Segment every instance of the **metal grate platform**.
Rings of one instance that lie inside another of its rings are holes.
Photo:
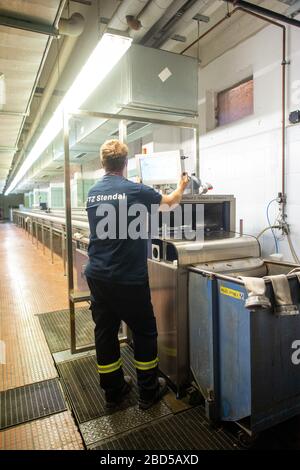
[[[115,410],[108,411],[105,406],[105,401],[104,392],[100,389],[96,358],[95,356],[89,356],[74,360],[58,363],[57,368],[62,379],[72,407],[79,423],[89,421],[102,416],[112,414]],[[132,361],[133,355],[129,347],[121,347],[121,354],[123,358],[123,370],[126,375],[130,375],[133,379],[134,384],[131,392],[118,409],[124,409],[133,406],[137,403],[138,395],[135,370]]]
[[[102,417],[82,424],[80,426],[80,430],[86,445],[88,446],[101,440],[111,438],[125,433],[140,426],[145,425],[164,416],[168,415],[172,413],[163,401],[160,402],[146,411],[143,411],[139,409],[138,405],[128,408],[124,410],[118,411],[111,415]]]
[[[58,311],[39,314],[38,317],[48,345],[51,353],[55,353],[69,349],[70,349],[70,315],[69,310],[61,310],[63,311]],[[87,345],[94,344],[94,325],[91,313],[88,307],[76,309],[76,325],[77,345],[78,347]]]
[[[229,450],[238,449],[237,441],[230,435],[225,433],[223,429],[212,429],[204,415],[204,411],[200,406],[180,413],[162,418],[144,427],[137,428],[119,437],[101,441],[88,446],[89,449],[98,450]]]
[[[0,429],[3,429],[53,414],[58,413],[67,409],[58,378],[8,390],[0,393]]]

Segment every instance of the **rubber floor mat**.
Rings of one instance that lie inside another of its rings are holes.
[[[60,311],[50,312],[37,315],[39,320],[51,353],[54,353],[70,349],[70,317],[69,310],[62,310]],[[91,313],[88,307],[76,309],[76,328],[77,346],[79,347],[87,345],[94,344],[94,324]]]
[[[4,429],[13,426],[64,411],[67,409],[66,404],[58,378],[45,381],[36,383],[0,392],[0,429]]]
[[[116,410],[107,410],[105,406],[105,399],[104,394],[99,385],[99,375],[97,369],[97,362],[95,356],[89,356],[74,360],[58,363],[57,367],[63,382],[73,410],[79,423],[81,423],[114,413]],[[121,347],[121,353],[123,360],[123,366],[124,374],[133,377],[133,387],[131,392],[117,409],[118,410],[125,409],[137,404],[138,397],[138,393],[135,370],[133,364],[133,354],[129,346]]]
[[[202,407],[197,407],[192,409],[173,415],[162,418],[141,428],[137,428],[121,436],[93,444],[87,447],[96,450],[226,450],[238,449],[237,443],[233,436],[221,429],[212,428],[206,418]]]

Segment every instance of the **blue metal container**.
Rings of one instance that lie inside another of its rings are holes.
[[[207,414],[211,419],[237,422],[249,432],[254,434],[300,413],[300,315],[276,316],[273,309],[252,311],[247,310],[244,305],[247,293],[243,282],[237,278],[210,273],[192,267],[189,273],[189,312],[190,358],[191,369],[202,393],[206,400]],[[289,281],[293,303],[300,307],[300,295],[299,282],[295,276],[290,276]],[[271,283],[267,283],[267,294],[274,307],[274,296]]]

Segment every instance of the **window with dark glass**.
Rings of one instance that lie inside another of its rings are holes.
[[[228,89],[222,91],[217,94],[217,103],[216,114],[217,126],[220,126],[231,123],[252,114],[254,110],[253,101],[253,76],[241,82]]]

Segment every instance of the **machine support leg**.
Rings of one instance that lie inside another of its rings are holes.
[[[41,225],[42,237],[43,253],[44,255],[45,253],[45,243],[44,228],[44,224],[42,223]]]
[[[75,313],[75,303],[70,300],[69,300],[70,320],[70,324],[71,348],[71,352],[72,354],[76,353],[76,332]]]
[[[53,250],[53,232],[52,223],[50,223],[50,247],[51,257],[51,261],[52,265],[54,263]]]
[[[64,276],[66,276],[66,256],[65,239],[65,231],[63,228],[62,237],[62,257],[64,273]]]
[[[76,338],[75,315],[75,307],[74,302],[70,299],[71,294],[74,289],[73,257],[72,223],[71,205],[70,166],[69,132],[69,115],[64,113],[64,172],[65,194],[65,209],[66,231],[66,244],[67,264],[68,286],[68,290],[70,314],[70,324],[71,346],[71,352],[73,355],[76,351]]]
[[[36,245],[38,249],[38,222],[37,219],[35,225],[36,239]]]
[[[220,373],[219,366],[220,368],[219,357],[219,329],[218,306],[218,284],[216,278],[213,278],[210,280],[211,284],[212,306],[212,338],[213,360],[213,390],[210,390],[208,398],[206,400],[205,408],[207,417],[211,420],[215,422],[219,420],[219,408],[220,404],[219,381]]]

